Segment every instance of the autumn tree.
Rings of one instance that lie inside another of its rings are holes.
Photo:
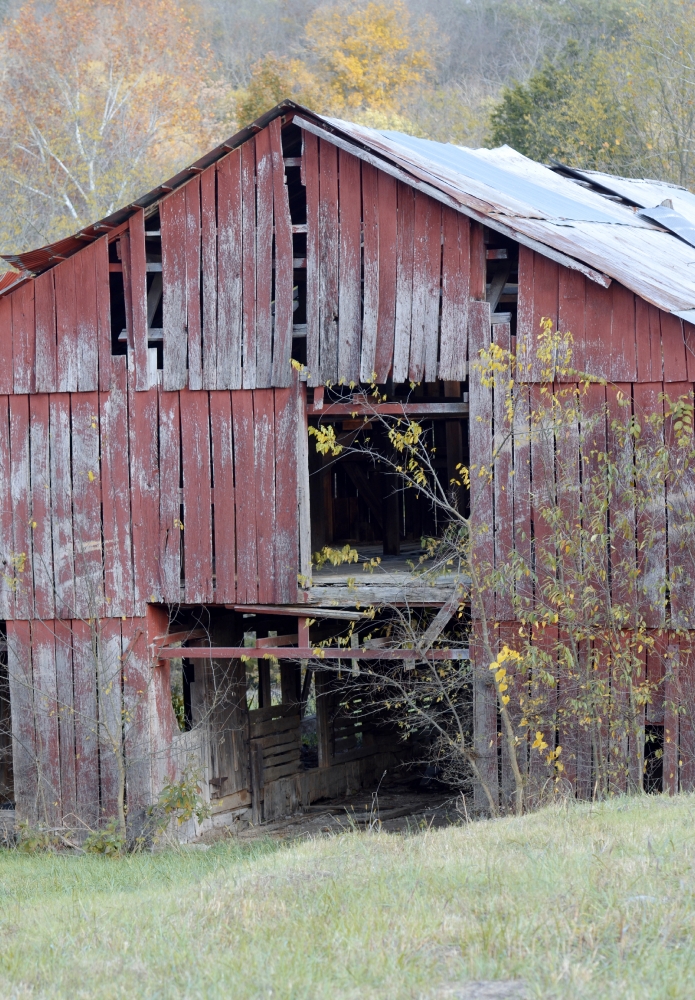
[[[189,16],[174,0],[117,0],[105,5],[93,0],[60,0],[48,6],[35,0],[28,0],[4,29],[5,72],[0,89],[0,157],[4,187],[0,230],[5,251],[55,239],[110,213],[140,195],[206,148],[213,130],[205,86],[213,80],[210,60]]]

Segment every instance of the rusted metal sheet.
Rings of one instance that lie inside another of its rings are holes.
[[[162,256],[163,304],[163,348],[164,356],[163,389],[176,390],[185,387],[187,383],[186,248],[186,189],[182,188],[165,199],[160,207]]]
[[[212,573],[211,479],[210,424],[208,398],[208,392],[181,391],[180,399],[183,488],[183,531],[185,578],[184,600],[194,604],[211,602],[213,596]]]

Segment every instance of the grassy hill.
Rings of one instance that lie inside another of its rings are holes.
[[[577,998],[691,998],[695,996],[695,796],[672,799],[651,797],[551,808],[519,820],[513,818],[403,836],[353,833],[282,846],[265,841],[243,847],[228,841],[203,852],[190,849],[117,859],[0,853],[0,996],[23,998],[313,998],[406,998],[467,997],[465,982],[484,980],[524,980],[528,998]]]

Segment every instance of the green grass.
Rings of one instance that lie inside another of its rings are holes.
[[[531,998],[695,998],[695,796],[617,800],[602,804],[551,808],[519,820],[512,818],[408,836],[354,833],[281,847],[265,842],[243,847],[228,841],[202,853],[190,850],[119,859],[0,853],[0,996],[24,998],[326,998],[431,998],[445,985],[480,979],[525,979]]]

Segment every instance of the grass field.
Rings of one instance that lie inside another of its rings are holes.
[[[513,818],[406,836],[353,833],[283,847],[265,841],[243,847],[228,841],[203,852],[188,849],[119,859],[0,853],[0,996],[23,998],[327,998],[431,998],[456,995],[450,988],[470,980],[524,979],[530,998],[695,998],[695,795],[668,800],[653,796],[546,810],[519,820]]]

